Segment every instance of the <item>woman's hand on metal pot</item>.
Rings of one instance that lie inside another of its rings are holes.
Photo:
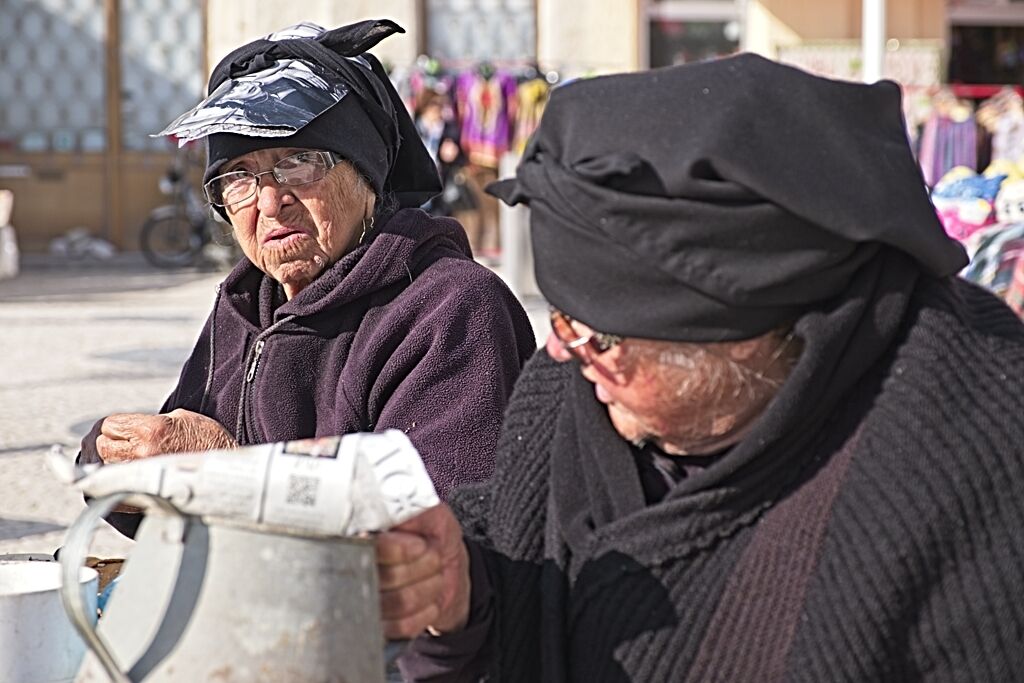
[[[427,630],[434,635],[461,630],[468,620],[470,592],[469,561],[460,526],[450,508],[441,504],[377,536],[377,558],[381,596],[381,613],[386,637],[390,639],[414,638]]]
[[[99,433],[95,440],[95,451],[101,461],[108,464],[127,461],[167,453],[187,452],[234,448],[237,444],[234,439],[220,423],[201,414],[177,408],[169,413],[153,415],[134,413],[123,413],[110,415],[98,423]],[[83,457],[87,450],[85,440],[83,440]]]

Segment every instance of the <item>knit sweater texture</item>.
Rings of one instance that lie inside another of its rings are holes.
[[[631,457],[575,363],[557,364],[540,351],[522,373],[508,408],[493,480],[458,491],[453,504],[493,589],[489,641],[471,668],[438,680],[472,680],[486,670],[494,681],[1018,681],[1024,666],[1024,420],[1024,325],[995,297],[960,280],[917,276],[904,258],[888,256],[854,285],[864,293],[802,318],[794,328],[807,345],[789,379],[747,438],[703,473],[680,481],[660,503],[645,505]]]

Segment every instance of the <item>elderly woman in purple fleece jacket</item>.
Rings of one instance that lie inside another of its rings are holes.
[[[418,449],[441,497],[459,484],[489,476],[501,415],[521,366],[536,348],[529,321],[513,295],[494,274],[473,261],[464,231],[454,220],[430,217],[417,208],[440,190],[437,172],[395,90],[376,59],[363,52],[401,27],[387,21],[369,21],[328,31],[306,24],[243,46],[226,57],[211,75],[208,98],[164,131],[185,139],[207,138],[208,163],[204,180],[208,200],[230,223],[245,255],[219,288],[214,307],[170,397],[157,415],[117,414],[103,418],[83,441],[82,461],[117,462],[161,454],[392,428],[404,430]],[[110,521],[129,534],[137,524],[138,515],[125,510]],[[290,107],[267,106],[282,96]]]

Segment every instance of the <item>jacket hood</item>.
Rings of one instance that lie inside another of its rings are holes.
[[[443,257],[472,258],[469,242],[462,227],[454,219],[433,217],[419,209],[400,209],[376,230],[367,244],[362,245],[335,263],[291,300],[286,300],[281,286],[246,259],[242,260],[225,279],[222,289],[232,309],[251,326],[262,329],[288,316],[309,317],[344,306],[405,280],[411,281],[428,263]]]

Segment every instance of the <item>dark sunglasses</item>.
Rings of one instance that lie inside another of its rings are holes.
[[[572,327],[573,319],[564,313],[551,306],[550,311],[551,328],[564,349],[583,364],[589,364],[591,354],[596,355],[607,352],[623,341],[623,337],[617,335],[595,332],[582,336]]]

